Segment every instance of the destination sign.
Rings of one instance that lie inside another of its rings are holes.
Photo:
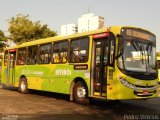
[[[155,36],[148,32],[140,29],[138,29],[132,28],[134,29],[130,28],[123,28],[122,31],[122,35],[125,36],[138,38],[146,40],[153,41],[155,40]]]
[[[94,40],[95,39],[98,38],[102,38],[110,36],[109,35],[109,33],[100,33],[102,34],[97,34],[93,35]]]
[[[148,34],[137,31],[129,29],[126,30],[126,35],[129,36],[131,36],[144,39],[149,40],[150,40],[150,35]]]

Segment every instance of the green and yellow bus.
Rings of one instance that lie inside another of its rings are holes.
[[[60,36],[37,40],[24,43],[15,47],[9,48],[4,50],[4,55],[2,69],[2,83],[6,85],[18,87],[21,93],[27,93],[29,88],[30,89],[40,90],[66,94],[70,95],[70,100],[73,100],[78,103],[87,103],[89,98],[97,98],[109,100],[141,99],[157,97],[158,73],[156,65],[156,39],[155,35],[148,31],[140,28],[125,26],[114,26],[112,27],[104,28],[93,31],[66,36]]]

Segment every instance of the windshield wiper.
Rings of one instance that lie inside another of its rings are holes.
[[[133,40],[133,38],[131,42],[136,51],[140,52],[142,56],[142,60],[141,58],[142,62],[143,65],[144,63],[144,53],[142,52],[142,48],[137,44],[139,43],[135,43]]]
[[[150,64],[150,58],[149,58],[151,55],[152,50],[152,46],[153,45],[149,44],[148,45],[146,48],[146,50],[148,54],[148,59],[147,63],[148,61],[148,66],[153,69],[156,67],[153,67],[153,64]]]

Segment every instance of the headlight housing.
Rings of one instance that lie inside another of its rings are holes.
[[[123,85],[131,89],[138,90],[156,90],[158,86],[158,84],[152,87],[146,88],[137,87],[134,85],[128,82],[124,77],[120,76],[118,76],[118,78]]]
[[[130,83],[124,78],[121,76],[118,77],[118,78],[123,85],[129,88],[134,89],[136,88],[136,86]]]

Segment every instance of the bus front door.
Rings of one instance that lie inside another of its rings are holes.
[[[109,43],[107,39],[107,37],[99,39],[95,39],[94,44],[94,51],[93,55],[94,57],[93,62],[92,62],[94,67],[93,68],[93,88],[92,86],[93,90],[93,94],[94,96],[98,96],[102,97],[106,96],[107,88],[106,89],[107,79],[107,72],[108,56],[108,49]]]
[[[8,74],[7,81],[7,85],[11,86],[14,85],[15,73],[15,63],[16,53],[17,52],[13,51],[9,53],[8,66]]]

